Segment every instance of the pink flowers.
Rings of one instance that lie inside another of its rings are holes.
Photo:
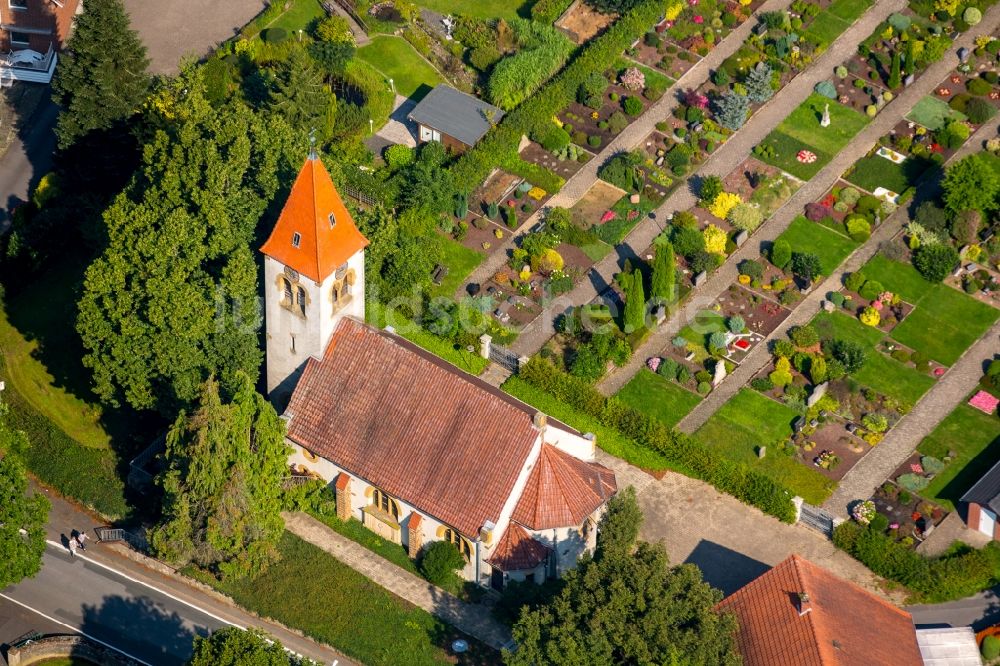
[[[661,358],[657,357],[652,357],[647,360],[646,365],[652,372],[656,373],[658,368],[661,363]]]
[[[693,17],[693,22],[696,24],[700,25],[704,23],[704,19],[701,15],[697,15]]]
[[[980,389],[968,402],[969,405],[987,414],[993,414],[996,410],[999,403],[1000,405],[1000,399],[996,398],[986,391]]]
[[[937,94],[942,97],[945,97],[950,96],[951,92],[949,88],[945,87],[941,87],[937,89]]]
[[[920,463],[911,463],[910,466],[911,471],[916,474],[924,474],[924,469]]]
[[[807,150],[800,150],[797,154],[796,158],[798,162],[805,164],[809,164],[815,162],[817,158],[816,154],[811,151]]]
[[[945,372],[945,368],[941,367],[938,367],[934,369],[933,373],[935,377],[939,377],[943,376]]]
[[[883,307],[883,302],[880,300],[875,300],[871,302],[871,306],[877,310],[881,310]]]
[[[636,219],[639,215],[639,211],[635,209],[630,209],[626,215],[626,219],[630,221]]]
[[[878,300],[886,304],[890,304],[894,298],[894,294],[890,291],[885,291],[878,295]]]
[[[689,90],[685,95],[685,102],[688,106],[692,106],[701,109],[707,109],[709,102],[708,97],[694,90]]]
[[[899,523],[897,522],[893,522],[889,524],[889,529],[899,529]]]
[[[699,4],[699,0],[688,0],[689,7],[690,6],[696,6]]]
[[[604,213],[600,219],[600,223],[603,224],[615,219],[616,219],[617,215],[614,211],[609,210]]]

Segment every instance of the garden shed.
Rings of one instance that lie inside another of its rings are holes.
[[[994,539],[1000,537],[997,515],[1000,514],[1000,461],[983,476],[961,497],[961,501],[967,504],[967,510],[966,523],[969,528],[974,529]]]
[[[440,141],[450,150],[461,152],[477,143],[491,127],[500,121],[504,114],[502,110],[473,96],[445,84],[439,84],[417,104],[407,117],[418,125],[418,138],[420,143],[431,141]]]

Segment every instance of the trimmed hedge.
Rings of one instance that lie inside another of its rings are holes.
[[[516,151],[522,135],[535,135],[538,130],[551,123],[554,116],[569,104],[575,101],[577,90],[592,72],[601,72],[613,66],[624,50],[644,34],[662,13],[662,0],[645,0],[621,17],[603,34],[590,42],[569,64],[534,95],[508,114],[473,148],[465,152],[457,161],[452,170],[456,182],[466,184],[471,188],[482,182],[495,167],[500,166],[508,170],[521,161]],[[537,177],[530,181],[551,192],[558,191],[539,183]]]
[[[964,598],[990,588],[1000,582],[1000,544],[993,542],[979,550],[963,545],[954,547],[938,558],[927,558],[878,530],[852,522],[845,522],[834,529],[834,544],[854,557],[878,575],[901,584],[909,589],[915,602],[937,603]]]
[[[690,471],[692,476],[708,482],[716,488],[785,522],[792,523],[796,518],[791,492],[768,477],[751,469],[747,465],[719,457],[692,437],[670,428],[661,422],[626,405],[615,398],[606,397],[584,380],[569,375],[558,370],[547,361],[534,357],[521,370],[519,378],[581,411],[594,417],[604,425],[613,428],[645,447],[657,452],[674,465]]]

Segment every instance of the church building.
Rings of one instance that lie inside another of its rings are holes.
[[[291,466],[324,479],[335,486],[337,516],[345,520],[354,518],[388,540],[403,545],[413,558],[432,540],[450,540],[465,557],[464,578],[500,590],[510,580],[541,582],[574,566],[578,557],[595,546],[597,522],[618,486],[613,471],[595,462],[595,441],[398,336],[365,323],[364,253],[369,241],[360,233],[321,161],[312,152],[299,173],[271,236],[264,245],[267,385],[271,401],[285,410]]]

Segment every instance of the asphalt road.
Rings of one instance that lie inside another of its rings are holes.
[[[915,605],[904,608],[912,615],[914,624],[919,627],[964,626],[971,626],[977,631],[1000,622],[1000,587],[996,587],[978,594],[957,601],[931,605]]]
[[[11,210],[21,203],[27,201],[30,189],[46,173],[52,169],[53,155],[56,145],[56,140],[53,130],[58,113],[58,107],[47,98],[40,105],[24,129],[20,130],[3,156],[0,172],[0,233],[5,232],[9,224]]]
[[[48,633],[55,623],[61,625],[61,633],[76,631],[113,647],[152,666],[183,664],[190,654],[194,635],[207,635],[210,631],[224,627],[227,623],[168,594],[122,575],[110,568],[87,560],[84,553],[73,560],[65,549],[50,545],[44,556],[42,572],[36,577],[7,588],[0,595],[0,600],[35,611],[41,633]],[[18,636],[0,636],[1,641],[10,641]],[[17,626],[23,626],[23,613]]]

